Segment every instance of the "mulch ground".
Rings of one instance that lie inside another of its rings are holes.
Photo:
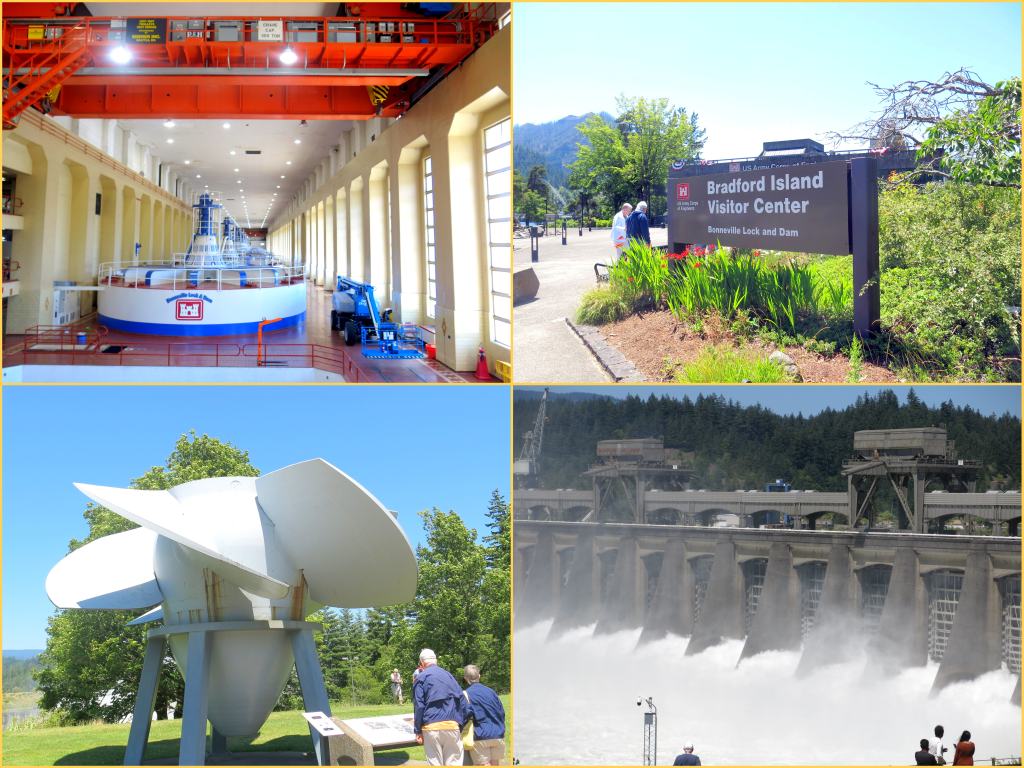
[[[696,359],[704,348],[711,345],[726,344],[760,351],[766,356],[777,350],[777,346],[759,341],[740,341],[725,327],[709,321],[699,334],[677,319],[667,310],[632,315],[621,321],[601,326],[601,331],[610,345],[616,348],[639,369],[649,381],[672,381],[672,368]],[[849,375],[849,359],[841,354],[827,357],[798,346],[781,348],[797,364],[804,383],[847,383]],[[886,368],[864,360],[859,381],[881,383],[903,381]]]

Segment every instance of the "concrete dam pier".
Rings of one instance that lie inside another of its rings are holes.
[[[848,661],[868,648],[867,675],[885,675],[932,660],[940,664],[932,691],[958,681],[973,679],[1004,665],[1020,678],[1021,539],[1011,537],[672,525],[531,520],[517,513],[514,537],[515,617],[520,627],[552,619],[550,634],[556,636],[574,628],[595,625],[595,634],[642,628],[640,644],[672,634],[690,637],[686,652],[690,656],[731,638],[745,640],[740,660],[768,650],[800,650],[798,675],[828,664]]]

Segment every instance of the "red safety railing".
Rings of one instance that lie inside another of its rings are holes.
[[[4,365],[58,365],[255,368],[261,367],[313,368],[342,375],[348,383],[381,380],[362,360],[344,348],[308,343],[285,343],[241,344],[226,342],[195,342],[107,341],[105,327],[98,330],[74,330],[72,326],[36,326],[27,330],[20,349],[6,350]]]

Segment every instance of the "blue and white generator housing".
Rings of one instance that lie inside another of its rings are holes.
[[[209,193],[199,195],[193,207],[193,234],[187,250],[166,260],[129,264],[106,263],[100,265],[98,282],[101,288],[98,299],[99,321],[108,328],[135,333],[176,336],[216,336],[255,333],[261,321],[280,317],[281,321],[265,327],[266,332],[303,323],[306,307],[304,267],[285,265],[264,249],[251,247],[245,233]]]

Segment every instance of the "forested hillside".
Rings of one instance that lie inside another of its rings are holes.
[[[695,487],[713,490],[757,489],[775,478],[784,478],[800,489],[843,490],[847,484],[840,474],[842,461],[851,455],[854,430],[945,425],[960,457],[980,460],[985,466],[977,489],[983,491],[1003,481],[1008,489],[1020,489],[1020,419],[1014,416],[994,417],[948,402],[937,408],[929,407],[911,390],[904,405],[891,389],[872,394],[865,393],[855,404],[840,410],[827,409],[813,416],[782,416],[764,408],[743,406],[719,396],[663,397],[594,398],[552,393],[549,397],[541,463],[541,488],[587,488],[590,483],[580,475],[596,458],[596,443],[601,439],[663,437],[666,446],[694,453]],[[533,427],[539,400],[538,392],[517,392],[515,403],[514,442],[518,453],[524,433]]]
[[[567,116],[551,123],[515,125],[514,167],[522,176],[527,176],[531,167],[538,165],[546,167],[547,179],[554,187],[564,187],[569,173],[567,166],[576,159],[577,145],[584,140],[578,130],[578,126],[588,117],[590,113],[580,116]],[[610,124],[614,124],[614,119],[610,114],[602,112],[601,116]]]
[[[9,656],[3,656],[2,684],[4,692],[34,691],[37,686],[32,674],[39,665],[38,657],[34,657],[26,659]]]

